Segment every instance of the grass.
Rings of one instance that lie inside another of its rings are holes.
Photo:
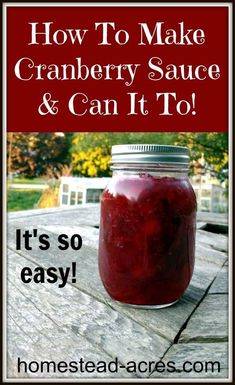
[[[42,190],[28,190],[21,189],[23,190],[14,189],[10,189],[9,191],[8,189],[7,200],[7,207],[8,211],[15,211],[33,209],[39,200],[42,194]]]
[[[12,185],[13,183],[16,184],[29,184],[31,185],[36,184],[34,185],[41,184],[47,184],[47,181],[45,179],[41,178],[35,178],[31,179],[27,178],[21,178],[23,177],[17,178],[16,177],[11,180]],[[8,185],[10,182],[8,178],[8,180]]]

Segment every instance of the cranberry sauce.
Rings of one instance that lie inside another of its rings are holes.
[[[100,241],[99,248],[99,264],[100,276],[107,291],[112,298],[124,303],[140,305],[160,305],[169,304],[180,298],[189,284],[193,271],[194,264],[195,234],[196,201],[194,192],[187,178],[155,177],[144,174],[130,175],[115,175],[102,195],[101,208]]]

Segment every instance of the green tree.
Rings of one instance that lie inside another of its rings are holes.
[[[30,133],[8,133],[7,138],[7,162],[8,174],[16,173],[20,175],[24,175],[31,176],[35,173],[35,163],[32,155],[33,135]]]
[[[190,155],[193,162],[191,162],[191,174],[201,173],[202,174],[209,171],[211,175],[217,177],[221,182],[225,181],[227,184],[228,176],[228,137],[227,133],[216,133],[179,133],[177,141],[174,143],[181,145],[189,147],[190,151]]]
[[[227,182],[228,176],[228,135],[224,133],[161,133],[142,132],[138,133],[128,132],[113,133],[107,132],[101,133],[96,132],[92,133],[9,133],[7,138],[8,154],[8,172],[13,173],[28,177],[42,176],[47,174],[58,178],[63,168],[67,173],[71,171],[70,165],[72,165],[74,174],[89,176],[105,176],[110,175],[110,169],[109,164],[112,145],[119,144],[146,143],[166,144],[187,146],[190,150],[191,161],[191,174],[203,173],[208,171],[222,181]]]
[[[114,133],[107,132],[103,133],[77,133],[73,135],[71,151],[73,170],[75,174],[80,174],[88,176],[110,175],[108,157],[110,160],[111,146],[117,144],[146,143],[150,143],[187,146],[190,150],[190,155],[192,160],[191,165],[191,175],[208,171],[222,181],[226,181],[228,177],[227,173],[228,167],[228,136],[224,133],[161,133],[150,132],[132,133],[134,132]],[[106,159],[105,166],[100,167],[100,160],[102,157]],[[94,156],[95,152],[98,157]]]
[[[35,140],[33,148],[33,158],[35,162],[35,176],[46,175],[48,171],[52,176],[57,177],[60,170],[63,166],[70,164],[71,159],[69,150],[71,145],[72,133],[37,133],[35,136]]]
[[[8,133],[7,141],[8,173],[16,173],[19,175],[31,178],[46,175],[49,169],[52,175],[56,177],[62,166],[70,164],[71,158],[69,150],[71,145],[72,133]]]

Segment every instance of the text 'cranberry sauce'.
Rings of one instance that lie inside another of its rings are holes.
[[[113,177],[102,195],[99,252],[99,270],[103,284],[110,296],[114,299],[127,304],[157,307],[169,306],[180,298],[188,286],[193,272],[194,262],[195,238],[196,201],[194,192],[187,177],[187,171],[189,159],[187,148],[183,147],[154,145],[125,145],[112,147]]]

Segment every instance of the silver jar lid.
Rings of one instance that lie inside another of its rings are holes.
[[[117,163],[150,163],[171,164],[175,164],[188,165],[190,159],[189,155],[189,151],[187,147],[169,145],[147,144],[128,144],[126,145],[116,145],[112,146],[112,157],[111,162],[112,164]]]

